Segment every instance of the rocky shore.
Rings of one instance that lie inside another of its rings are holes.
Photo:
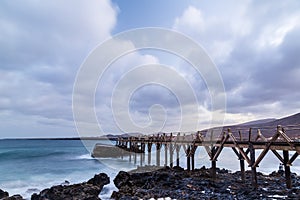
[[[153,166],[145,166],[129,172],[120,171],[113,181],[118,190],[113,192],[111,198],[124,200],[137,199],[156,199],[160,198],[177,199],[237,199],[241,200],[245,199],[300,199],[300,177],[292,173],[293,189],[286,189],[285,182],[284,171],[273,172],[269,175],[257,174],[259,188],[254,189],[251,184],[251,172],[247,170],[245,182],[242,182],[240,178],[240,172],[231,173],[225,169],[217,169],[217,179],[213,181],[210,175],[210,170],[203,167],[192,172],[179,167],[170,168],[168,167],[160,168]],[[64,199],[81,200],[100,200],[99,195],[105,184],[111,183],[109,178],[105,173],[100,173],[86,182],[70,185],[67,183],[42,190],[39,194],[35,193],[31,196],[31,200],[60,200]],[[8,193],[0,189],[0,200],[23,200],[22,196],[18,195],[9,196]]]
[[[86,182],[80,183],[79,184],[67,185],[64,184],[51,187],[52,188],[45,189],[38,194],[34,193],[31,197],[31,200],[100,200],[99,195],[104,186],[105,185],[110,183],[110,180],[108,176],[104,173],[99,173],[101,174],[96,175],[92,178]],[[6,192],[0,189],[0,200],[23,200],[23,197],[19,195],[15,195],[10,197],[9,196],[8,192]]]
[[[119,191],[114,191],[111,198],[118,199],[155,199],[160,198],[181,199],[225,199],[223,200],[233,199],[300,199],[300,177],[292,173],[293,189],[286,189],[284,174],[283,172],[274,172],[269,175],[264,175],[258,172],[258,181],[259,187],[256,189],[252,188],[251,183],[251,172],[247,170],[245,184],[240,179],[240,172],[231,173],[224,169],[218,169],[218,176],[217,180],[213,181],[210,175],[210,170],[205,168],[197,169],[193,172],[189,172],[179,167],[170,168],[168,167],[160,169],[156,171],[151,171],[147,172],[147,167],[131,172],[120,171],[114,180],[114,182]]]

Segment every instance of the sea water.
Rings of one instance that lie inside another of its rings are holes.
[[[106,173],[110,177],[111,183],[104,187],[100,195],[101,199],[108,199],[113,190],[117,190],[113,183],[114,178],[120,170],[130,170],[141,164],[140,159],[140,155],[138,155],[135,163],[132,155],[130,163],[129,157],[119,158],[109,158],[95,159],[90,156],[90,153],[96,143],[102,143],[107,144],[111,142],[107,141],[97,141],[91,140],[87,141],[75,140],[0,140],[0,189],[7,191],[11,194],[20,194],[25,198],[29,199],[33,193],[38,193],[42,190],[49,187],[67,182],[71,184],[83,182],[91,178],[96,174],[102,172]],[[217,166],[221,168],[226,168],[235,171],[239,170],[239,162],[233,151],[229,148],[224,148],[218,159]],[[278,170],[279,162],[277,158],[270,151],[262,161],[258,170],[264,173],[270,173],[275,170]],[[210,162],[204,148],[197,148],[195,159],[196,169],[203,166],[210,167]],[[300,175],[300,162],[298,158],[290,169]],[[182,149],[180,153],[180,165],[186,168],[186,158]],[[151,155],[151,165],[156,164],[156,154],[154,146]],[[163,166],[165,162],[164,157],[164,148],[162,147],[160,164]],[[148,164],[147,153],[142,161],[142,165]],[[261,152],[256,151],[257,155]],[[173,159],[175,163],[175,154]]]

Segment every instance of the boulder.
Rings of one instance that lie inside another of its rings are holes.
[[[10,197],[3,198],[0,200],[24,200],[22,196],[18,194],[16,195],[14,195]]]
[[[9,196],[9,193],[0,189],[0,199],[4,198]]]
[[[91,179],[86,182],[70,185],[62,185],[54,186],[48,189],[46,189],[42,191],[38,194],[34,193],[31,197],[31,200],[55,200],[62,199],[83,200],[99,200],[99,195],[104,186],[105,185],[110,183],[109,177],[105,174],[103,173],[99,173],[101,174],[96,175]]]

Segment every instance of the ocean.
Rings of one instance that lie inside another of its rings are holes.
[[[119,158],[109,158],[95,159],[90,156],[90,153],[96,143],[102,143],[106,144],[110,143],[109,141],[79,140],[6,140],[0,140],[0,189],[7,191],[11,194],[20,194],[25,198],[29,199],[34,192],[38,193],[43,189],[64,183],[67,181],[71,184],[83,182],[91,178],[96,174],[102,172],[107,173],[110,177],[111,183],[104,187],[100,195],[100,199],[109,199],[113,190],[117,190],[113,183],[113,179],[120,170],[128,170],[135,169],[137,165],[141,164],[139,155],[135,164],[132,159],[129,163],[129,157]],[[216,167],[226,168],[232,171],[239,171],[239,162],[231,149],[225,148],[219,157]],[[269,151],[266,157],[259,166],[258,171],[268,174],[275,170],[278,170],[279,162],[277,158]],[[196,169],[203,166],[210,167],[210,162],[203,148],[198,148],[195,159]],[[300,159],[296,160],[291,168],[292,172],[300,173]],[[186,168],[186,161],[183,150],[181,152],[180,165]],[[151,164],[156,164],[154,147],[153,147]],[[164,165],[164,151],[162,148],[161,155],[161,165]],[[147,154],[144,159],[147,163]],[[257,150],[257,155],[260,153]],[[145,165],[144,161],[142,164]]]

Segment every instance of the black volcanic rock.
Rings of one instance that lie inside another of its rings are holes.
[[[16,195],[11,196],[9,197],[3,198],[0,200],[24,200],[22,196],[18,194]]]
[[[10,196],[9,198],[9,193],[0,189],[0,200],[24,200],[22,196],[18,194],[16,195]]]
[[[0,199],[4,198],[9,196],[9,193],[0,189]]]
[[[62,199],[83,200],[99,200],[98,196],[101,191],[103,188],[103,186],[110,183],[109,177],[104,173],[99,173],[101,174],[96,175],[91,179],[86,182],[78,184],[70,185],[62,185],[54,186],[48,189],[46,189],[40,192],[40,194],[33,194],[31,197],[32,200],[58,200]]]
[[[178,169],[164,168],[159,170],[150,172],[143,172],[146,170],[140,169],[142,173],[133,172],[120,172],[114,180],[114,182],[119,191],[114,191],[111,198],[116,199],[137,199],[164,198],[169,197],[173,199],[240,199],[244,200],[249,199],[276,199],[280,197],[287,197],[291,199],[299,199],[300,189],[300,177],[294,174],[292,175],[294,189],[286,189],[285,184],[285,179],[281,172],[274,172],[269,175],[257,174],[259,187],[256,189],[251,186],[251,171],[246,171],[246,181],[243,183],[240,178],[240,172],[231,173],[227,170],[223,169],[217,169],[217,179],[212,181],[210,174],[210,169],[201,168],[194,171],[189,171]]]

